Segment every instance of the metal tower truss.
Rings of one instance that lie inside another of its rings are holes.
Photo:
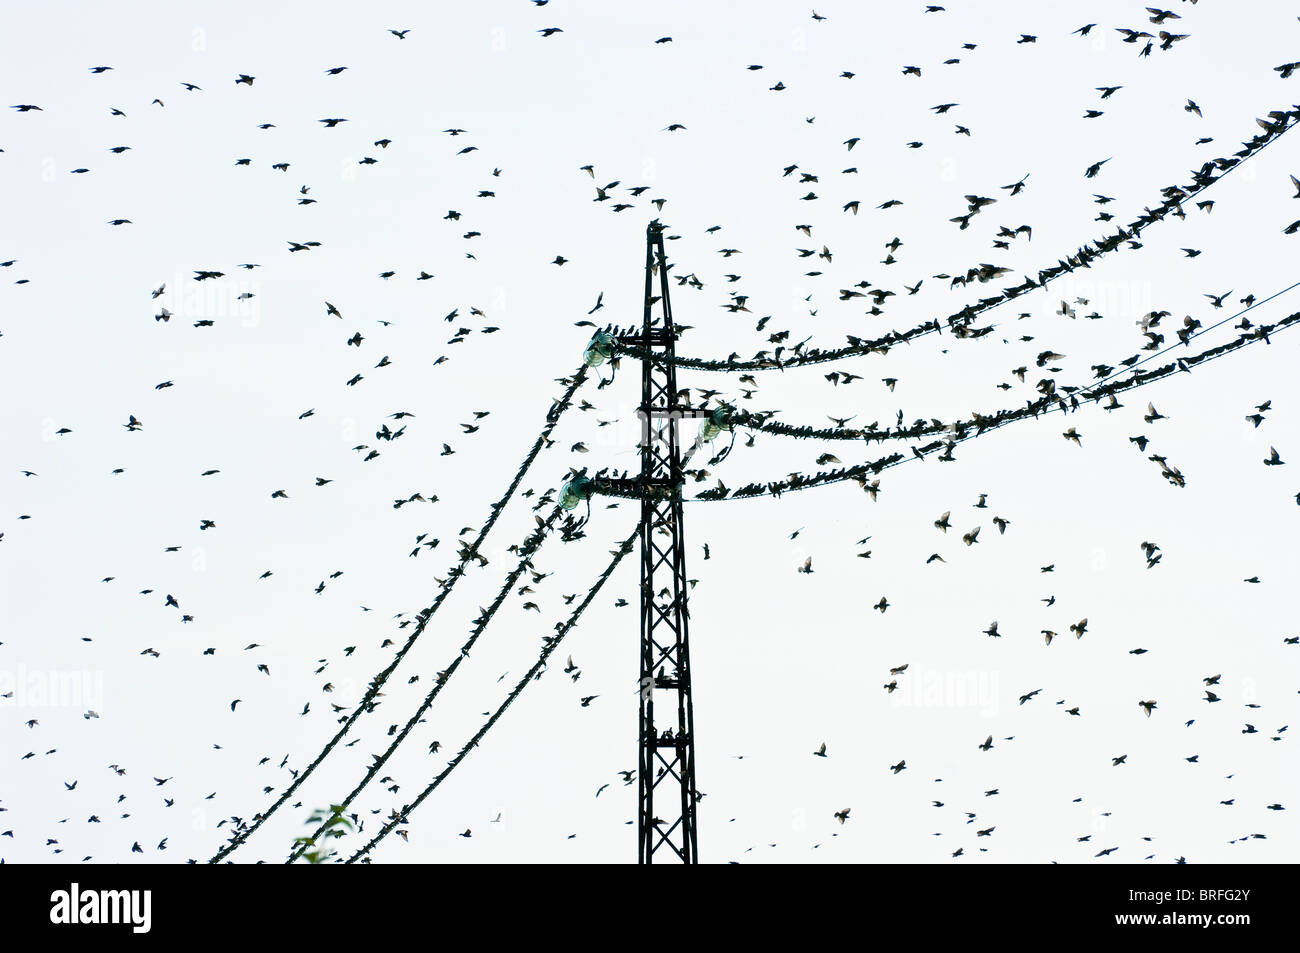
[[[651,864],[657,854],[684,863],[698,862],[695,771],[695,746],[689,654],[687,592],[681,489],[683,481],[677,423],[682,418],[708,417],[709,412],[679,404],[674,364],[645,359],[642,376],[642,400],[637,413],[642,422],[640,478],[634,481],[641,497],[640,688],[638,862]],[[667,263],[661,224],[655,220],[647,228],[644,312],[641,332],[620,335],[618,342],[673,356],[677,333],[672,320]]]

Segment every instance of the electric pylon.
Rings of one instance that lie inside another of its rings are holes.
[[[651,864],[657,854],[670,854],[672,859],[691,864],[698,862],[693,709],[688,636],[687,591],[681,490],[683,482],[677,427],[678,419],[708,416],[708,411],[692,409],[679,403],[674,364],[643,359],[642,398],[638,413],[642,423],[640,488],[641,492],[640,686],[638,862]],[[647,228],[644,312],[641,333],[622,335],[620,342],[673,357],[677,332],[672,320],[667,262],[661,224],[655,220]],[[655,296],[655,274],[660,288]]]

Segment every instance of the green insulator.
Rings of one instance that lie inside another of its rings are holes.
[[[613,336],[607,332],[599,332],[592,338],[584,353],[583,358],[585,365],[593,367],[598,366],[611,357],[614,347]]]
[[[581,502],[589,497],[589,491],[584,491],[584,486],[590,482],[586,477],[577,477],[564,485],[558,498],[558,505],[565,510],[572,510],[579,506]]]
[[[720,407],[714,410],[709,417],[705,419],[700,429],[700,436],[702,440],[711,441],[715,438],[724,430],[730,431],[735,428],[731,420],[730,408]]]

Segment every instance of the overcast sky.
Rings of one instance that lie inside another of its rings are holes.
[[[1300,25],[1290,4],[1178,3],[1158,26],[1139,2],[1045,3],[819,3],[750,3],[508,2],[474,4],[219,3],[43,4],[10,9],[0,36],[0,84],[7,97],[0,130],[0,285],[0,695],[0,857],[8,861],[205,861],[225,841],[231,816],[252,819],[318,751],[409,631],[397,626],[422,608],[511,480],[587,343],[590,321],[640,321],[646,222],[663,220],[675,275],[696,274],[704,287],[672,286],[682,355],[752,358],[778,331],[825,348],[948,315],[1115,232],[1208,160],[1230,155],[1299,94],[1273,67],[1295,60]],[[852,482],[772,498],[685,504],[703,862],[1278,862],[1295,860],[1297,676],[1293,584],[1298,575],[1297,335],[1285,333],[1101,406],[1014,424],[957,447],[955,464],[916,460],[884,473],[875,501]],[[1099,262],[987,315],[978,341],[934,334],[888,352],[740,379],[684,369],[678,383],[809,426],[959,418],[1024,406],[1045,374],[1076,387],[1143,350],[1142,315],[1161,310],[1167,346],[1187,315],[1208,325],[1297,282],[1299,141],[1287,134],[1190,204]],[[550,664],[450,778],[372,855],[375,862],[633,861],[637,712],[637,560],[626,560]],[[542,643],[636,525],[636,506],[594,500],[584,540],[542,545],[534,593],[513,593],[415,732],[355,805],[367,837],[439,772],[536,658]],[[451,661],[534,526],[533,495],[508,507],[471,570],[387,685],[380,705],[233,861],[283,860],[313,810],[341,800]],[[634,469],[639,364],[594,373],[522,484],[541,495],[573,467]],[[687,493],[816,471],[825,452],[852,466],[891,449],[740,433],[733,453]],[[947,277],[986,262],[1012,269],[1004,280],[951,289]],[[895,292],[878,316],[840,293],[861,281]],[[1146,57],[1117,28],[1187,35]],[[1256,325],[1300,311],[1300,289],[1249,313]],[[1192,342],[1189,354],[1235,338],[1234,320]],[[970,195],[997,199],[960,229]],[[1182,471],[1184,488],[1164,479],[1154,453]],[[995,248],[1000,226],[1033,228]]]

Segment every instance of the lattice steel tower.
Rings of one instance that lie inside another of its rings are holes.
[[[681,490],[683,479],[677,424],[678,419],[702,417],[709,413],[679,404],[674,364],[643,359],[642,398],[638,413],[642,422],[640,491],[641,497],[640,690],[638,862],[651,864],[657,855],[686,863],[698,862],[694,736],[688,632],[687,592]],[[647,350],[674,356],[677,332],[673,323],[662,225],[655,220],[647,228],[644,313],[641,333],[622,335],[621,342]],[[660,288],[655,296],[655,274]]]

